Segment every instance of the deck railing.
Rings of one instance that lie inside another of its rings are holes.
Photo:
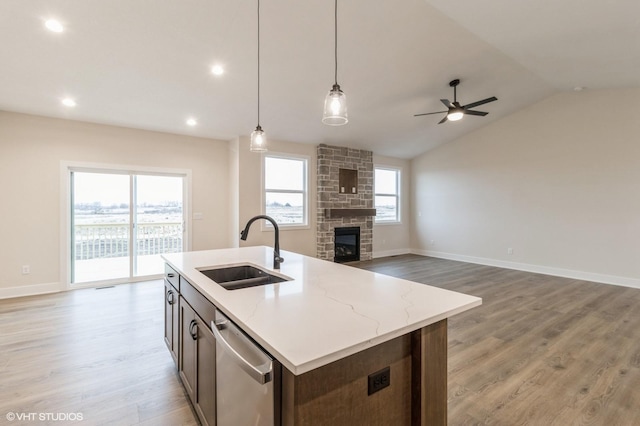
[[[75,260],[129,256],[129,224],[112,224],[106,223],[104,224],[75,225]],[[183,229],[182,222],[170,222],[168,223],[145,223],[137,224],[134,230],[136,235],[136,255],[151,255],[178,252],[182,251]]]

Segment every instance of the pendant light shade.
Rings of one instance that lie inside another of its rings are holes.
[[[322,120],[324,124],[335,126],[347,124],[348,120],[346,98],[346,96],[338,84],[334,84],[332,89],[330,90],[325,99],[323,118]]]
[[[348,124],[348,116],[347,111],[346,96],[340,87],[337,81],[337,0],[335,0],[335,16],[334,14],[335,44],[334,49],[335,63],[334,84],[325,99],[322,122],[327,125],[336,126]]]
[[[255,130],[251,133],[250,150],[252,152],[267,152],[267,143],[266,136],[260,125],[258,125]]]
[[[257,47],[257,68],[258,80],[257,85],[258,89],[257,100],[257,115],[258,121],[256,129],[251,133],[250,148],[250,152],[263,152],[267,151],[267,141],[265,133],[260,125],[260,0],[257,0]]]

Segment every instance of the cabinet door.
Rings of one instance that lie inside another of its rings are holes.
[[[176,364],[178,363],[178,349],[179,341],[178,337],[179,333],[178,314],[178,291],[166,280],[164,281],[165,289],[164,296],[165,300],[164,307],[165,314],[164,329],[164,340]]]
[[[216,358],[216,347],[214,335],[205,323],[198,317],[196,317],[197,337],[197,366],[196,395],[197,403],[194,405],[203,424],[213,426],[216,424],[216,372],[215,366]]]
[[[196,318],[196,313],[184,299],[180,296],[179,301],[180,323],[180,340],[179,373],[186,391],[194,405],[196,401],[196,396],[195,392],[196,388],[197,373],[196,369],[197,365],[197,343]]]

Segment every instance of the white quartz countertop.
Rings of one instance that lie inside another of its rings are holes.
[[[273,270],[273,248],[261,246],[167,254],[162,257],[219,309],[294,374],[298,375],[465,311],[483,303],[480,298],[363,270],[282,250],[281,255],[285,260],[279,272]],[[291,281],[228,291],[198,271],[200,270],[239,264],[251,264],[274,274],[289,277]]]

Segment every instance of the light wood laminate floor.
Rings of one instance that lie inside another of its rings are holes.
[[[640,425],[640,290],[412,255],[406,255],[352,264],[357,267],[482,297],[484,305],[449,319],[449,425]],[[118,425],[188,425],[197,424],[163,340],[163,288],[161,280],[102,289],[87,289],[42,296],[0,300],[0,424],[4,424],[7,413],[82,413],[83,422],[53,421],[49,424]],[[5,424],[43,424],[38,421],[14,421]]]
[[[449,381],[448,404],[450,425],[578,425],[627,426],[640,425],[640,289],[635,289],[413,255],[405,255],[354,264],[362,268],[473,295],[483,298],[483,305],[451,318],[449,322]]]
[[[164,288],[161,280],[98,289],[85,289],[53,294],[4,300],[0,300],[0,425],[34,425],[38,424],[65,425],[198,425],[196,421],[163,338],[163,308]],[[38,421],[41,413],[81,413],[83,421]],[[35,413],[36,421],[6,421],[8,413]]]

